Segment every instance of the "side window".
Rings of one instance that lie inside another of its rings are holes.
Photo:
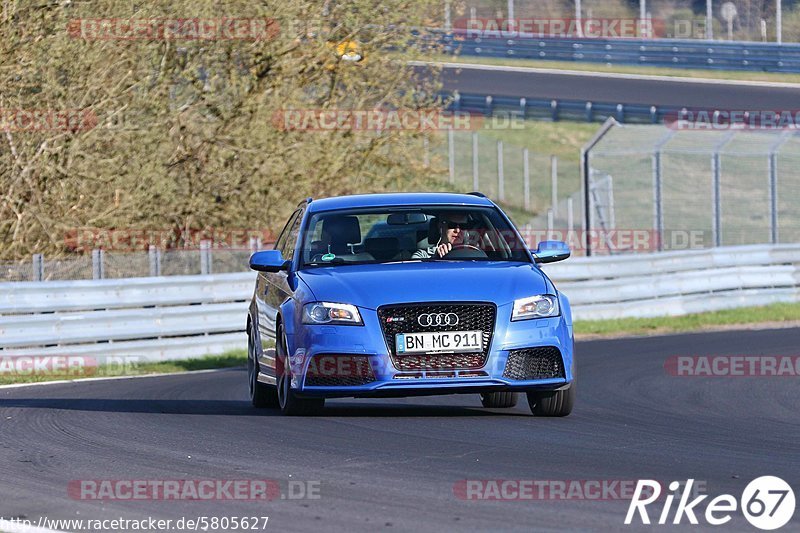
[[[303,218],[303,210],[298,210],[298,213],[293,222],[291,228],[288,233],[287,240],[285,247],[282,251],[283,258],[291,260],[293,257],[297,242],[299,233]]]
[[[298,214],[301,210],[296,210],[289,219],[282,231],[275,244],[274,249],[281,251],[284,258],[287,258],[286,253],[286,245],[290,231],[293,225],[297,218]]]

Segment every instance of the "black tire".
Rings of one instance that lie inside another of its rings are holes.
[[[568,416],[571,412],[575,403],[576,393],[576,384],[574,381],[567,389],[555,391],[536,391],[527,393],[528,403],[533,414],[537,416],[552,417],[561,417]]]
[[[490,408],[509,408],[514,407],[517,403],[518,397],[517,393],[511,392],[493,392],[491,393],[482,393],[480,396],[483,407]]]
[[[278,402],[277,387],[259,382],[257,377],[260,366],[257,360],[255,346],[252,339],[252,332],[248,329],[248,360],[247,364],[249,387],[249,394],[252,405],[257,408],[278,407]]]
[[[287,364],[288,354],[286,338],[280,325],[277,332],[276,353],[277,395],[278,405],[283,415],[292,416],[305,416],[317,414],[324,408],[325,398],[299,398],[292,389],[290,385],[291,381],[291,366]]]

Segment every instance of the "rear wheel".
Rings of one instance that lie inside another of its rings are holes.
[[[484,393],[480,394],[483,407],[490,408],[509,408],[514,407],[517,403],[517,393],[511,392],[494,392],[490,393]]]
[[[257,378],[259,372],[260,366],[257,360],[257,352],[254,344],[252,331],[248,330],[248,359],[247,363],[249,387],[249,395],[253,406],[257,408],[278,407],[278,397],[276,387],[259,382]]]
[[[276,356],[277,394],[279,406],[283,415],[300,416],[316,414],[323,410],[325,398],[298,398],[291,386],[292,375],[288,355],[288,351],[286,337],[280,326],[277,333]]]
[[[554,417],[562,417],[567,416],[571,413],[576,397],[576,383],[573,381],[569,388],[556,391],[535,391],[527,393],[528,403],[533,414],[537,416]]]

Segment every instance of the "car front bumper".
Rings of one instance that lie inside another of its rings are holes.
[[[435,364],[436,355],[425,356],[433,365],[425,370],[399,370],[391,355],[376,312],[360,308],[364,326],[337,326],[303,325],[287,338],[293,377],[292,386],[299,395],[314,397],[396,397],[426,395],[510,391],[555,390],[569,386],[574,378],[574,360],[572,327],[563,316],[514,322],[510,321],[511,305],[497,307],[494,330],[485,362],[481,367],[462,369],[441,368]],[[561,376],[527,379],[510,371],[509,355],[517,350],[547,349],[553,358],[560,354]]]

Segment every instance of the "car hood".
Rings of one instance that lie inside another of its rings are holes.
[[[321,267],[302,270],[297,274],[310,288],[317,300],[352,304],[373,310],[382,305],[428,301],[490,301],[500,305],[510,303],[515,299],[538,294],[553,293],[547,279],[534,264],[510,262],[433,261],[380,264]]]

